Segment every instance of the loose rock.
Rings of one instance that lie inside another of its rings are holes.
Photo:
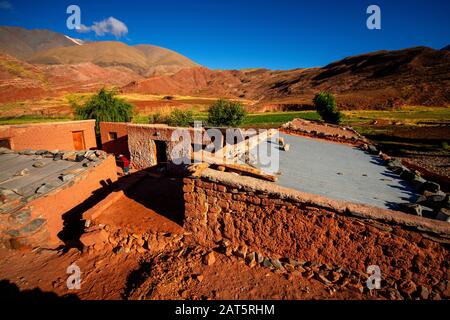
[[[205,256],[203,261],[204,263],[205,264],[209,266],[213,265],[216,261],[216,258],[214,252],[211,252],[209,253]]]
[[[14,174],[14,176],[24,176],[29,174],[29,169],[27,168],[24,169],[19,171]]]
[[[73,179],[74,177],[75,179],[75,175],[73,174],[64,174],[66,175],[62,175],[58,178],[64,182],[67,182]]]
[[[45,162],[41,161],[37,161],[33,163],[33,167],[37,168],[41,168],[45,166],[46,164]]]
[[[422,193],[425,191],[429,191],[434,193],[438,193],[440,190],[440,185],[434,182],[430,181],[425,181],[420,187],[420,192]]]
[[[418,216],[422,216],[422,206],[418,204],[412,203],[403,203],[399,204],[399,209],[404,212],[410,214]]]
[[[40,194],[44,194],[52,190],[53,186],[49,184],[44,184],[37,188],[38,189],[34,192]]]

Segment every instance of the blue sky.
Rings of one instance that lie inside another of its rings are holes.
[[[131,45],[145,43],[157,45],[174,50],[209,68],[218,69],[235,69],[257,67],[276,69],[289,69],[324,65],[347,56],[384,49],[398,49],[422,45],[440,49],[450,43],[450,0],[395,0],[384,1],[346,0],[342,1],[322,0],[311,1],[263,0],[192,0],[188,1],[174,0],[112,0],[108,1],[58,0],[0,0],[0,24],[53,30],[74,37],[97,41],[118,39],[113,34],[97,36],[94,31],[81,34],[66,28],[66,7],[73,3],[81,7],[81,23],[89,28],[94,23],[112,17],[125,24],[128,31],[119,40]],[[381,30],[368,30],[366,26],[366,9],[371,3],[381,7]]]

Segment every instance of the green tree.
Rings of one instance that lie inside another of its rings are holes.
[[[168,118],[168,124],[172,126],[185,127],[191,126],[189,125],[194,122],[194,118],[193,113],[192,111],[184,111],[176,109],[170,113],[170,114]]]
[[[121,99],[116,97],[116,92],[113,90],[107,90],[103,88],[97,94],[93,96],[85,103],[81,106],[76,106],[75,111],[75,118],[83,120],[86,119],[96,119],[96,132],[99,133],[99,122],[105,121],[106,122],[130,122],[133,116],[134,106]]]
[[[208,113],[208,124],[212,126],[219,126],[236,127],[241,125],[246,115],[246,112],[243,106],[238,102],[234,102],[229,100],[223,99],[219,99],[209,108]]]
[[[336,124],[341,123],[342,115],[338,109],[336,103],[335,97],[331,93],[327,92],[321,92],[315,96],[313,100],[316,110],[321,117],[325,122]]]

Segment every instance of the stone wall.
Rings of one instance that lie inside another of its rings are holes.
[[[72,132],[81,131],[83,132],[85,148],[82,148],[87,150],[96,148],[95,127],[95,120],[87,120],[83,121],[76,121],[43,123],[20,125],[14,125],[0,126],[0,140],[8,139],[12,150],[24,150],[28,149],[39,150],[41,149],[46,150],[75,150]]]
[[[397,280],[404,279],[431,287],[443,281],[445,288],[439,292],[449,295],[449,259],[450,227],[448,223],[411,216],[398,212],[333,200],[280,187],[272,183],[260,181],[249,177],[237,177],[232,174],[206,169],[200,178],[184,178],[185,213],[184,226],[199,243],[211,247],[225,247],[241,256],[248,252],[255,252],[259,255],[277,258],[289,258],[326,264],[338,265],[349,270],[357,270],[364,273],[369,265],[379,265],[385,278]]]

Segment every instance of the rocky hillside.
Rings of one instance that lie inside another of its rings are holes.
[[[20,59],[28,59],[35,53],[39,51],[51,49],[59,47],[68,47],[78,45],[74,41],[62,34],[47,30],[39,30],[41,29],[30,30],[18,27],[0,26],[0,52],[8,54]]]
[[[70,65],[66,64],[62,65],[36,65],[25,62],[8,55],[0,54],[0,103],[14,102],[35,99],[40,99],[66,92],[91,92],[105,86],[113,86],[120,87],[128,83],[139,80],[143,78],[128,69],[120,67],[101,67],[92,63],[83,63]]]
[[[156,46],[148,45],[129,46],[125,43],[113,41],[103,41],[99,42],[88,43],[80,46],[61,47],[35,53],[28,61],[32,63],[52,65],[57,64],[67,64],[92,63],[102,67],[119,66],[127,68],[143,76],[150,75],[172,73],[178,71],[183,68],[187,68],[197,66],[197,64],[185,57],[173,51]]]
[[[450,52],[447,47],[440,50],[423,47],[418,47],[394,51],[379,51],[345,58],[323,67],[286,70],[251,69],[235,70],[212,70],[202,67],[179,53],[153,45],[142,45],[130,46],[122,42],[108,41],[86,43],[48,30],[30,30],[14,27],[0,27],[0,44],[1,100],[10,102],[36,98],[36,92],[40,96],[47,92],[84,92],[104,86],[120,86],[123,92],[131,93],[239,98],[255,101],[256,110],[278,109],[287,105],[294,108],[311,105],[314,94],[325,89],[334,93],[341,108],[352,109],[387,109],[401,105],[420,105],[441,106],[450,105]]]
[[[321,90],[328,90],[336,94],[340,106],[348,109],[363,108],[383,109],[405,104],[414,105],[450,105],[450,52],[423,47],[417,47],[395,51],[380,51],[346,58],[321,68],[297,69],[285,71],[275,71],[264,69],[232,70],[211,70],[204,68],[195,68],[182,70],[174,75],[151,78],[131,83],[122,89],[127,92],[162,94],[180,94],[233,97],[257,100],[263,103],[310,104],[314,95]]]
[[[146,44],[131,46],[121,42],[115,41],[87,42],[48,30],[30,30],[18,27],[0,26],[0,53],[7,54],[19,59],[35,64],[56,65],[91,63],[101,67],[123,67],[142,76],[166,75],[175,73],[183,69],[198,66],[195,62],[174,51],[156,46]]]

